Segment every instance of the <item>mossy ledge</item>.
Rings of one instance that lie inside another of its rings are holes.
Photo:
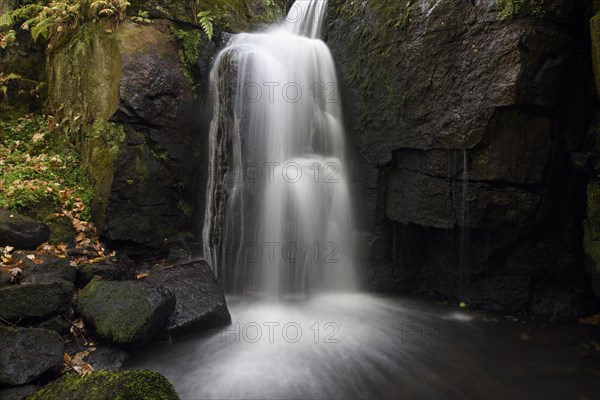
[[[154,371],[142,370],[131,370],[118,372],[99,371],[87,376],[70,375],[51,383],[32,395],[28,400],[178,400],[179,398],[173,386],[165,377]]]

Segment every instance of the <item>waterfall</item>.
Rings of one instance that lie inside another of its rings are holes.
[[[203,230],[204,253],[227,292],[275,297],[306,294],[315,290],[350,290],[354,287],[355,231],[347,170],[345,140],[335,66],[329,49],[319,37],[325,16],[326,0],[298,0],[293,6],[284,22],[263,32],[236,34],[217,57],[211,73],[211,84],[214,89],[214,113],[210,131],[209,148],[210,158],[206,209]]]

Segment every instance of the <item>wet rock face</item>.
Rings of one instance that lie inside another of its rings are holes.
[[[43,223],[7,210],[0,209],[0,246],[11,246],[20,249],[34,249],[49,240],[50,236],[50,230],[48,226]]]
[[[144,281],[162,286],[175,295],[176,303],[175,311],[168,320],[166,327],[167,332],[172,333],[179,332],[199,326],[204,329],[208,329],[228,324],[231,319],[226,303],[224,293],[208,264],[204,260],[162,269],[154,273]]]
[[[584,197],[585,177],[569,153],[583,150],[589,122],[589,85],[593,82],[588,59],[573,57],[569,48],[587,45],[585,28],[580,24],[582,11],[568,1],[550,2],[540,11],[522,7],[518,16],[499,9],[495,1],[473,2],[434,1],[402,2],[331,0],[329,6],[327,41],[338,64],[348,132],[355,157],[354,174],[363,230],[370,232],[370,260],[365,260],[368,285],[389,289],[389,281],[396,281],[399,287],[410,280],[412,287],[473,300],[476,304],[496,309],[515,309],[535,306],[536,311],[552,315],[558,313],[542,297],[540,280],[561,286],[569,293],[589,292],[585,274],[573,273],[565,284],[564,271],[582,271],[580,208]],[[529,267],[516,267],[512,253],[529,260]],[[525,275],[533,280],[525,284],[514,275]],[[543,265],[542,259],[554,260]]]
[[[44,329],[29,328],[25,329],[19,329],[0,327],[0,384],[15,386],[31,382],[45,373],[52,371],[57,372],[62,367],[64,343],[60,335],[55,332]]]
[[[195,101],[192,83],[186,75],[176,40],[169,31],[175,29],[170,25],[157,23],[150,27],[131,27],[129,31],[123,31],[120,43],[122,62],[122,73],[119,90],[120,96],[119,110],[113,119],[124,125],[125,139],[119,155],[115,160],[113,177],[104,222],[101,226],[102,235],[110,242],[132,247],[162,248],[180,232],[189,232],[192,228],[191,213],[198,184],[195,180],[198,167],[200,147],[198,140],[199,122],[196,116],[200,114],[201,105]]]

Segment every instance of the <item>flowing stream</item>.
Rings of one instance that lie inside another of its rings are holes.
[[[299,0],[292,8],[286,22],[261,33],[235,35],[217,58],[211,76],[216,92],[210,139],[210,173],[204,231],[205,255],[227,292],[232,325],[220,331],[192,333],[173,342],[156,343],[152,351],[143,350],[133,356],[128,367],[154,369],[171,379],[182,399],[296,399],[405,398],[416,399],[591,398],[600,392],[596,361],[580,345],[589,340],[589,331],[575,325],[547,329],[541,324],[515,321],[499,316],[461,310],[421,300],[381,297],[356,293],[354,271],[355,230],[346,172],[345,147],[335,67],[327,46],[319,39],[327,1]]]

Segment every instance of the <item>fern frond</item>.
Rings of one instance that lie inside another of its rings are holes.
[[[7,14],[0,15],[0,27],[7,26],[12,27],[15,23],[15,21],[12,15],[12,13],[5,13]]]
[[[53,22],[54,22],[52,18],[47,18],[40,21],[36,24],[30,30],[31,35],[34,42],[37,42],[38,37],[40,36],[44,39],[48,39],[50,35],[50,31],[53,26]]]
[[[198,17],[200,26],[206,35],[209,40],[212,40],[213,34],[213,25],[212,23],[214,19],[213,20],[212,13],[209,11],[203,11],[199,13],[198,12],[197,17]]]

